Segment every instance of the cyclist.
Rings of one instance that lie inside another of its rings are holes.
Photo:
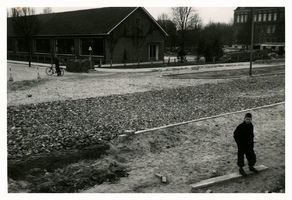
[[[60,66],[58,56],[57,58],[57,54],[55,54],[55,64],[56,70],[58,75],[56,76],[61,76]]]

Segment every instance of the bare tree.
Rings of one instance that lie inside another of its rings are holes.
[[[120,27],[118,27],[116,31],[112,32],[107,38],[108,43],[107,41],[107,43],[109,48],[110,53],[110,57],[111,61],[113,60],[114,52],[115,47],[120,37]]]
[[[28,7],[24,7],[21,9],[12,8],[12,20],[14,33],[20,37],[23,38],[26,43],[26,47],[25,47],[28,53],[28,55],[29,67],[31,67],[32,54],[32,39],[34,35],[38,32],[40,28],[40,24],[35,14],[35,9],[33,8]]]
[[[171,19],[168,14],[164,13],[162,13],[162,14],[158,16],[158,20],[157,21],[162,28],[166,31],[169,36],[165,38],[165,47],[169,50],[173,48],[175,48],[177,41],[177,35],[176,26]]]
[[[8,19],[11,15],[11,13],[9,9],[7,7],[7,17]]]
[[[46,7],[44,8],[43,9],[43,14],[46,14],[53,13],[53,11],[51,7]]]
[[[232,16],[229,20],[228,24],[230,25],[234,25],[234,18]]]
[[[149,28],[140,24],[132,28],[131,39],[132,37],[133,45],[135,46],[137,54],[137,58],[138,66],[140,65],[140,55],[139,57],[141,47],[142,47],[145,42],[145,41],[148,36],[153,34],[154,28],[152,25],[149,25]]]
[[[171,20],[169,16],[167,15],[169,14],[163,13],[160,15],[159,14],[157,21],[159,21],[160,25],[164,28],[166,25],[167,21]]]
[[[181,49],[184,50],[185,42],[185,31],[188,29],[194,28],[197,25],[202,23],[197,10],[192,7],[172,7],[172,14],[173,20],[175,23],[177,27],[177,29],[179,29],[181,33]]]

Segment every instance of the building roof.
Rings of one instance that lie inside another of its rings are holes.
[[[66,12],[36,15],[40,22],[41,26],[40,30],[36,36],[53,36],[86,35],[107,35],[119,25],[123,21],[130,15],[141,7],[106,7],[104,8],[99,8]],[[7,37],[14,37],[16,36],[13,30],[13,22],[12,18],[8,18],[7,23]],[[159,27],[167,36],[167,33],[163,30],[152,16],[143,8],[141,8]]]
[[[251,11],[252,9],[253,8],[255,9],[253,10],[269,10],[280,9],[284,9],[284,7],[238,7],[233,11],[239,12],[237,11]]]

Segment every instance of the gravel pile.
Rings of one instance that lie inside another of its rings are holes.
[[[7,109],[7,135],[8,157],[13,159],[40,153],[49,152],[62,149],[73,149],[97,144],[101,140],[111,140],[119,134],[123,134],[123,130],[142,130],[219,114],[251,108],[275,103],[285,101],[285,76],[270,76],[265,77],[238,79],[223,83],[198,85],[194,87],[183,87],[179,88],[120,95],[114,95],[76,100],[55,101],[36,104],[31,104],[15,106],[9,106]]]

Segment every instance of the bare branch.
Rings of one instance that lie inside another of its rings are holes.
[[[53,11],[51,7],[46,7],[44,8],[43,9],[43,14],[46,14],[53,13]]]
[[[172,7],[172,14],[173,20],[176,25],[177,29],[179,29],[181,32],[181,48],[184,49],[184,37],[185,31],[192,28],[197,26],[202,23],[198,13],[198,10],[193,8],[194,7]]]

